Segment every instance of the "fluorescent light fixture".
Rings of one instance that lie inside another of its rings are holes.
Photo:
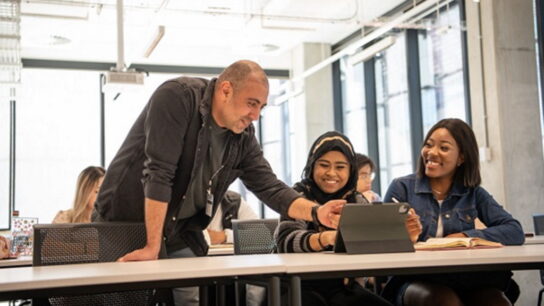
[[[150,43],[144,54],[145,59],[146,58],[150,58],[149,57],[156,47],[161,40],[165,33],[165,26],[163,25],[159,25],[158,28],[158,30],[155,35],[153,39]]]
[[[302,80],[346,55],[351,54],[360,47],[382,36],[400,24],[404,23],[413,18],[425,12],[430,9],[433,9],[439,5],[441,0],[426,0],[421,2],[417,5],[406,11],[383,26],[374,30],[367,35],[358,40],[331,56],[311,67],[302,73],[293,77],[291,80],[297,82]],[[447,0],[444,2],[448,2],[451,0]]]
[[[348,62],[351,65],[355,65],[361,62],[363,62],[371,58],[376,54],[388,48],[396,42],[395,36],[388,36],[384,38],[359,52],[358,52],[353,55],[349,57]]]

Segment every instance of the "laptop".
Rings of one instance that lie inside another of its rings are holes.
[[[408,203],[380,203],[368,205],[356,204],[347,203],[344,207],[340,219],[334,249],[334,253],[363,254],[385,253],[402,252],[415,252],[414,248],[407,231],[405,227],[405,219],[410,207]]]

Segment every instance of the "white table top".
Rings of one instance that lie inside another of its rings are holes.
[[[532,237],[526,237],[525,242],[525,244],[544,244],[544,235],[536,235]]]
[[[438,251],[420,251],[412,253],[400,253],[355,255],[323,253],[276,254],[216,256],[121,263],[100,263],[30,267],[8,268],[0,269],[0,292],[9,292],[82,286],[126,284],[143,282],[185,280],[239,276],[264,276],[274,274],[289,274],[296,275],[318,273],[342,273],[366,271],[381,271],[385,274],[389,271],[408,271],[412,273],[435,267],[440,269],[449,267],[458,268],[474,267],[514,269],[544,268],[544,244],[513,246],[491,249],[477,249]]]
[[[32,256],[19,256],[18,258],[14,259],[4,259],[0,260],[0,268],[10,267],[25,266],[31,266],[32,264]]]
[[[76,286],[138,282],[162,280],[187,279],[236,276],[261,274],[284,273],[285,269],[280,257],[274,254],[258,256],[251,255],[229,256],[199,257],[194,258],[168,259],[139,262],[126,262],[122,263],[116,262],[32,267],[10,268],[0,269],[0,292],[17,290],[55,288],[70,286]]]
[[[409,269],[417,270],[419,268],[488,265],[508,265],[540,263],[544,269],[544,245],[507,246],[502,248],[457,250],[423,251],[400,253],[354,255],[342,254],[335,254],[331,252],[321,253],[316,253],[311,256],[307,254],[282,254],[282,259],[286,265],[288,274],[336,271],[372,270]]]

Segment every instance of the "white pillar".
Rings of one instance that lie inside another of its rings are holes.
[[[332,67],[329,65],[294,85],[295,96],[290,99],[288,103],[292,104],[290,113],[292,128],[295,132],[295,139],[292,144],[295,154],[292,159],[292,165],[297,168],[292,171],[298,178],[306,161],[309,148],[316,138],[323,133],[334,129],[333,93],[332,84]],[[295,77],[314,65],[331,55],[331,50],[330,45],[319,43],[305,43],[297,46],[291,51],[291,77]]]

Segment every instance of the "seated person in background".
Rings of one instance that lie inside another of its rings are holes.
[[[303,180],[294,185],[294,189],[302,194],[302,196],[321,205],[333,199],[344,199],[351,203],[361,203],[364,199],[356,190],[358,176],[353,146],[347,137],[337,132],[327,132],[319,137],[313,144],[310,150],[306,165],[303,171]],[[360,286],[351,280],[346,284],[342,278],[322,280],[310,280],[302,282],[302,305],[390,305],[387,301]],[[275,236],[279,253],[286,253],[318,252],[324,250],[331,250],[335,241],[336,231],[319,224],[302,220],[294,220],[282,215],[282,220],[276,230]],[[415,239],[419,235],[417,231],[411,234]]]
[[[51,223],[86,223],[91,222],[91,215],[98,192],[102,183],[105,172],[103,167],[89,166],[82,171],[78,176],[75,196],[72,208],[64,211],[59,211]]]
[[[9,258],[10,252],[10,246],[9,239],[8,239],[5,237],[0,235],[0,259]]]
[[[420,242],[432,237],[478,237],[508,245],[521,245],[524,241],[524,233],[520,224],[494,200],[492,196],[480,186],[479,158],[478,147],[473,131],[466,123],[458,119],[442,119],[430,129],[425,138],[418,163],[417,173],[393,180],[384,198],[385,202],[396,200],[409,203],[422,218],[423,231],[419,237]],[[515,290],[517,287],[511,278],[512,273],[508,271],[492,272],[451,273],[407,276],[396,276],[390,279],[382,295],[397,305],[508,305],[517,299]],[[475,218],[479,219],[488,227],[481,230],[475,228]]]
[[[205,238],[209,245],[215,245],[227,243],[233,243],[232,219],[238,219],[243,220],[258,219],[258,217],[246,201],[241,196],[239,193],[228,190],[225,195],[206,230],[203,231]],[[250,285],[246,285],[246,305],[250,306],[261,305],[264,300],[266,292],[264,288]],[[235,295],[229,285],[226,292],[226,299],[228,303],[235,304]]]
[[[363,195],[367,200],[369,202],[381,202],[381,197],[376,193],[371,190],[372,181],[373,181],[375,173],[375,166],[372,160],[367,156],[359,153],[355,153],[358,172],[357,191]]]
[[[225,195],[206,230],[204,231],[204,235],[208,244],[212,245],[226,243],[233,243],[232,220],[235,219],[245,220],[252,219],[258,219],[258,217],[247,203],[241,196],[239,193],[228,190]]]

